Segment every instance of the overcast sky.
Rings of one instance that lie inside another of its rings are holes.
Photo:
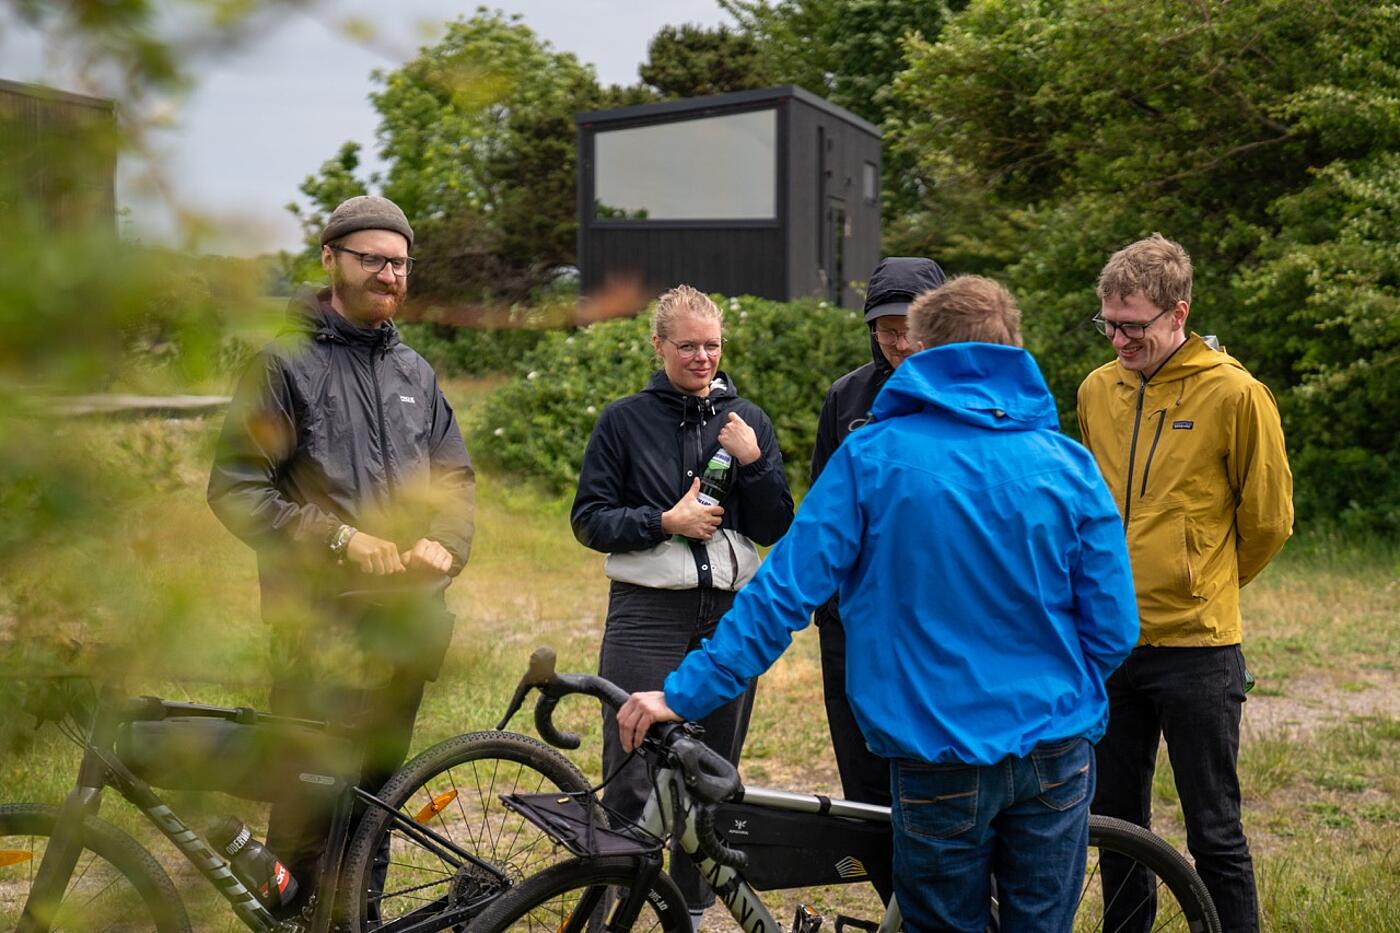
[[[176,242],[191,229],[190,217],[210,221],[218,233],[197,241],[200,248],[243,255],[300,247],[299,227],[283,205],[301,197],[296,187],[347,140],[357,140],[372,160],[377,115],[368,101],[372,69],[392,69],[415,55],[436,24],[473,12],[476,5],[414,0],[387,3],[364,0],[324,0],[308,12],[291,12],[265,24],[238,50],[193,66],[198,85],[186,98],[169,102],[171,125],[151,138],[155,169],[129,158],[119,167],[118,206],[129,210],[128,231],[149,241]],[[729,20],[713,0],[504,0],[490,5],[517,14],[543,39],[593,65],[601,83],[634,84],[648,41],[662,25],[690,22],[710,26]],[[19,26],[0,4],[0,78],[49,85],[81,93],[102,90],[81,85],[74,66],[39,33]],[[341,24],[353,18],[379,26],[372,48],[345,36]],[[157,178],[165,193],[153,193],[143,179]]]

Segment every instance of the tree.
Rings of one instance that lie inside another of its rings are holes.
[[[687,24],[679,26],[663,26],[648,45],[648,61],[641,65],[639,71],[642,82],[652,88],[663,98],[685,98],[765,87],[772,83],[757,44],[752,37],[722,25],[713,30]]]
[[[1322,5],[1285,2],[1112,5],[1091,0],[977,2],[947,24],[938,41],[910,40],[908,66],[892,92],[916,118],[900,128],[892,144],[917,166],[927,188],[901,231],[910,247],[937,255],[957,271],[976,268],[1007,280],[1027,310],[1026,328],[1068,423],[1075,387],[1090,366],[1108,359],[1107,349],[1085,323],[1096,306],[1093,281],[1109,251],[1156,229],[1184,243],[1197,265],[1192,324],[1203,333],[1213,331],[1280,396],[1298,480],[1300,516],[1336,516],[1392,531],[1400,529],[1400,387],[1392,374],[1400,340],[1396,313],[1400,271],[1393,242],[1400,180],[1393,154],[1400,145],[1400,4],[1342,0]]]
[[[952,13],[967,6],[964,0],[721,0],[719,6],[736,19],[742,32],[756,42],[763,65],[775,83],[799,85],[883,128],[888,140],[913,116],[891,92],[895,77],[904,70],[906,42],[914,37],[935,41]],[[888,226],[916,204],[921,188],[915,161],[907,152],[886,147],[882,173],[882,213]]]
[[[508,299],[520,298],[550,276],[550,270],[574,260],[576,217],[574,112],[596,108],[626,92],[600,90],[591,68],[541,40],[515,16],[485,10],[448,24],[444,38],[399,69],[372,76],[382,89],[370,96],[381,117],[377,135],[380,156],[389,164],[382,177],[370,179],[415,222],[421,251],[441,258],[460,276],[425,275],[417,295],[452,300],[489,293]],[[351,143],[300,188],[323,211],[331,198],[357,189],[353,173],[359,161]],[[477,266],[470,257],[490,254],[496,263]]]

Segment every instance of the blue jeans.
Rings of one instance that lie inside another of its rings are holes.
[[[895,890],[907,931],[962,931],[984,933],[990,920],[991,878],[995,875],[1000,909],[1000,929],[1012,931],[1070,931],[1087,858],[1089,804],[1095,781],[1093,750],[1086,739],[1076,738],[1037,746],[1026,758],[1008,757],[991,766],[942,765],[908,761],[892,761]]]

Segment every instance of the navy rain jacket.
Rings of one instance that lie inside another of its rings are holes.
[[[643,391],[612,402],[600,415],[585,452],[570,520],[576,538],[587,547],[610,554],[648,550],[668,540],[661,527],[661,514],[678,503],[719,446],[718,435],[732,410],[754,429],[762,454],[757,461],[737,468],[724,507],[721,528],[737,531],[760,545],[771,545],[785,533],[792,521],[794,508],[773,426],[765,413],[755,404],[738,396],[726,373],[718,372],[707,398],[676,391],[663,371],[657,371]],[[695,586],[706,587],[713,585],[704,545],[692,544]]]

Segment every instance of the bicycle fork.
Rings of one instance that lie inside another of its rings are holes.
[[[81,775],[78,784],[68,795],[63,804],[36,874],[28,899],[16,928],[16,933],[47,933],[60,906],[84,844],[84,824],[87,818],[97,813],[101,795],[101,786],[85,786]]]

